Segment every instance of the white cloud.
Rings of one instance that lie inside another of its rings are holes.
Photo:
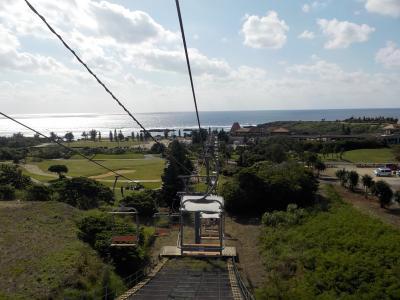
[[[302,11],[305,13],[309,13],[309,12],[324,8],[328,5],[331,0],[317,0],[309,3],[305,3],[302,7]]]
[[[350,46],[351,44],[356,43],[366,42],[369,38],[370,34],[376,29],[365,24],[360,25],[346,21],[339,21],[336,19],[329,20],[323,19],[318,19],[317,22],[324,35],[328,37],[329,40],[325,43],[325,48],[329,49],[346,48]]]
[[[99,33],[104,36],[109,36],[122,43],[134,43],[152,42],[162,40],[169,42],[177,39],[178,35],[165,29],[146,13],[142,11],[132,11],[122,6],[105,1],[98,2],[92,1],[90,2],[89,11],[94,17],[97,23],[97,29]]]
[[[400,66],[400,49],[394,42],[390,41],[388,41],[385,48],[381,48],[377,53],[375,58],[377,62],[382,64],[387,68],[399,68]]]
[[[375,13],[383,15],[387,15],[393,17],[400,17],[400,1],[398,0],[366,0],[366,2],[365,7],[368,12]]]
[[[261,17],[254,15],[246,16],[241,31],[244,36],[244,45],[254,48],[270,48],[275,49],[282,48],[286,42],[287,38],[286,33],[289,29],[284,20],[280,20],[277,13],[274,11],[269,11],[265,16]]]
[[[307,30],[303,31],[298,37],[300,39],[307,39],[311,40],[315,38],[315,36],[314,32],[311,32]]]
[[[306,13],[310,12],[311,8],[309,4],[304,4],[302,7],[302,11]]]

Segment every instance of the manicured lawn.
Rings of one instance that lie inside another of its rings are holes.
[[[122,154],[96,154],[88,157],[98,160],[103,159],[107,160],[110,159],[144,159],[144,154],[140,153],[126,153]],[[75,154],[69,159],[84,159],[82,156]]]
[[[389,148],[382,148],[378,149],[361,149],[344,152],[343,159],[356,163],[377,163],[394,162],[395,160],[391,149]]]
[[[79,141],[74,141],[70,143],[64,143],[70,147],[80,147],[78,148],[87,147],[105,147],[109,148],[122,147],[127,147],[138,146],[143,143],[138,142],[135,140],[136,141],[132,141],[110,142],[109,140],[95,141],[88,141],[81,140]]]
[[[164,159],[154,158],[156,159],[143,159],[135,160],[121,159],[99,160],[99,163],[114,170],[130,170],[125,175],[130,178],[135,179],[159,179],[164,168]],[[62,164],[67,166],[69,170],[67,175],[72,177],[83,176],[89,177],[108,173],[108,171],[101,167],[91,162],[84,160],[46,160],[35,164],[39,166],[42,170],[47,172],[48,166],[56,164]],[[112,179],[115,177],[110,174],[111,175],[100,179]]]

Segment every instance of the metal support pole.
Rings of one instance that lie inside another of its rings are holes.
[[[183,256],[183,214],[181,210],[180,213],[180,242],[181,252],[181,256]]]
[[[220,254],[222,257],[223,245],[223,230],[222,226],[223,222],[223,216],[224,215],[220,214],[219,223],[219,231],[220,247]]]
[[[195,212],[194,217],[194,224],[195,240],[195,244],[200,244],[201,242],[201,231],[200,226],[201,228],[201,223],[200,212]]]

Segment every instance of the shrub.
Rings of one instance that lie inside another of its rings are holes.
[[[283,225],[294,225],[299,224],[302,220],[307,214],[305,210],[301,208],[299,209],[297,205],[295,204],[289,204],[286,211],[275,211],[270,213],[268,212],[265,213],[262,218],[262,223],[267,226],[278,227],[276,226]]]
[[[27,189],[26,200],[31,201],[47,201],[51,200],[52,191],[49,187],[42,185],[32,185]]]
[[[82,209],[89,209],[98,207],[101,205],[106,203],[109,204],[113,203],[114,199],[114,195],[112,191],[106,186],[94,180],[88,178],[82,177],[75,177],[77,178],[67,179],[65,178],[61,180],[55,181],[51,186],[56,193],[56,200],[63,202]]]
[[[267,162],[260,162],[249,168],[244,168],[229,181],[222,186],[221,192],[225,199],[226,208],[230,213],[243,214],[260,215],[267,211],[280,210],[285,210],[290,203],[303,207],[313,203],[318,184],[313,174],[302,166],[296,163],[290,163],[288,162],[277,165],[273,165]]]
[[[13,186],[9,185],[0,185],[0,200],[14,200],[15,198],[15,189]]]
[[[326,193],[331,205],[328,212],[312,211],[298,224],[273,227],[269,226],[264,226],[264,233],[260,241],[266,273],[264,286],[256,291],[256,299],[296,299],[300,300],[321,299],[397,299],[400,294],[400,288],[399,275],[400,255],[398,250],[400,246],[400,235],[396,229],[384,224],[380,221],[361,213],[343,201],[333,187],[328,187]]]
[[[13,186],[14,188],[19,189],[24,188],[31,184],[31,179],[27,176],[23,175],[20,169],[13,165],[9,165],[4,164],[0,165],[0,185],[6,185],[8,184]]]
[[[136,233],[136,229],[132,222],[127,222],[121,219],[113,218],[110,214],[97,212],[91,212],[78,221],[77,225],[79,230],[78,237],[88,243],[105,259],[110,260],[115,265],[117,273],[123,276],[127,276],[144,264],[144,262],[148,259],[146,252],[141,243],[135,247],[123,247],[122,249],[117,247],[111,247],[111,239],[113,235],[130,234],[139,234],[141,242],[144,238],[142,232]]]
[[[48,171],[53,172],[58,174],[59,178],[62,178],[64,176],[63,174],[68,172],[68,170],[67,166],[63,165],[52,165],[48,167]]]
[[[391,203],[390,202],[393,196],[393,192],[387,182],[381,180],[379,181],[378,181],[373,185],[372,190],[373,194],[378,197],[380,204],[381,208],[383,208],[387,205]]]
[[[124,197],[121,202],[124,206],[133,207],[137,209],[140,216],[150,217],[154,215],[155,214],[157,210],[155,204],[155,198],[154,200],[152,191],[142,191],[138,192],[135,192],[134,194]]]

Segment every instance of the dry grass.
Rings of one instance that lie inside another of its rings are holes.
[[[89,277],[96,280],[104,265],[91,249],[77,238],[74,218],[78,217],[79,211],[65,204],[56,202],[14,202],[0,202],[0,299],[43,299],[58,298],[67,286],[74,287],[81,282],[86,282]]]

